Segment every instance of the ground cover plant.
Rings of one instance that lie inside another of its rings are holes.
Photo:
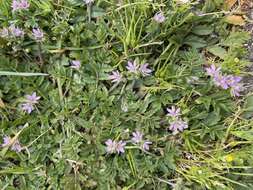
[[[0,182],[1,189],[67,189],[129,190],[133,189],[158,190],[168,189],[181,190],[193,189],[232,190],[253,189],[253,145],[253,131],[252,127],[253,101],[252,92],[247,90],[251,84],[243,82],[243,77],[252,74],[245,69],[249,64],[245,44],[250,38],[250,33],[244,31],[242,26],[248,21],[240,7],[245,1],[202,0],[172,0],[40,0],[0,0],[0,117],[1,121]]]

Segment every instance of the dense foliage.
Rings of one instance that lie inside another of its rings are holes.
[[[143,0],[97,0],[93,1],[73,0],[39,0],[22,1],[0,0],[0,103],[1,135],[2,139],[0,169],[0,189],[102,189],[146,189],[172,189],[176,190],[197,189],[225,190],[234,189],[253,189],[252,167],[253,163],[252,147],[253,135],[252,130],[253,98],[250,92],[246,95],[247,83],[242,87],[241,78],[245,75],[244,68],[248,63],[243,45],[249,38],[249,34],[227,23],[224,17],[226,13],[223,9],[223,0],[190,1],[162,0],[157,1]]]

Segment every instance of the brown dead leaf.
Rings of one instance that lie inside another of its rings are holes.
[[[1,98],[0,99],[0,108],[4,108],[5,106],[5,105]]]
[[[242,26],[245,25],[245,21],[243,17],[238,15],[229,15],[231,16],[227,16],[225,19],[226,22],[230,24]]]
[[[225,10],[229,10],[236,4],[237,0],[225,0],[224,4],[224,8]]]

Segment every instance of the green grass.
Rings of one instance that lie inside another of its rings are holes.
[[[54,189],[117,190],[148,189],[199,190],[207,189],[216,190],[245,190],[253,188],[253,158],[252,153],[253,132],[252,125],[253,104],[252,91],[239,97],[232,97],[229,91],[216,86],[205,72],[205,67],[212,64],[221,67],[223,73],[243,76],[247,75],[245,68],[249,63],[244,45],[249,38],[249,34],[239,27],[226,23],[222,0],[207,0],[202,3],[194,0],[189,3],[181,4],[176,1],[123,0],[121,4],[115,0],[96,0],[93,4],[86,6],[82,0],[31,0],[29,11],[11,12],[11,1],[0,0],[0,29],[14,23],[25,31],[24,38],[0,38],[0,137],[9,136],[19,140],[23,150],[17,153],[11,149],[12,144],[1,148],[0,175],[0,189]],[[168,129],[172,120],[165,109],[174,105],[181,108],[182,120],[188,123],[188,128],[175,135]],[[149,63],[149,67],[153,70],[152,75],[145,77],[127,72],[126,66],[129,59],[139,64]],[[105,142],[108,139],[127,141],[124,154],[107,154]],[[35,92],[41,97],[31,114],[24,113],[21,109],[21,105],[25,100],[25,95]],[[134,130],[142,131],[145,139],[151,141],[150,149],[146,151],[130,142]],[[40,27],[45,33],[45,41],[37,42],[33,39],[31,29]],[[107,77],[115,70],[120,71],[124,78],[120,83],[112,83]],[[163,12],[166,18],[165,22],[160,24],[154,21],[153,17],[159,11]],[[70,67],[71,60],[81,60],[81,66],[78,70]]]

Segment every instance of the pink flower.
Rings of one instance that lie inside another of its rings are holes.
[[[37,97],[36,92],[34,92],[30,95],[26,95],[25,98],[26,96],[26,101],[29,103],[34,104],[38,103],[38,101],[41,97],[38,96]]]
[[[121,154],[119,153],[123,153],[126,151],[124,150],[126,143],[123,141],[118,141],[120,142],[114,141],[113,141],[110,139],[108,139],[105,143],[107,147],[106,148],[106,152],[110,154],[116,153]]]
[[[13,144],[11,148],[11,150],[18,152],[19,152],[23,149],[22,148],[19,141],[17,139]]]
[[[108,79],[111,80],[112,80],[113,83],[118,82],[120,82],[122,79],[122,77],[120,73],[118,72],[120,71],[115,70],[117,71],[112,71],[112,73],[113,74],[109,75]]]
[[[114,153],[117,145],[116,142],[117,141],[113,141],[110,139],[108,139],[105,143],[107,147],[106,148],[106,152],[110,154]]]
[[[11,138],[8,136],[4,136],[3,139],[4,143],[3,141],[2,147],[8,146],[10,144]]]
[[[165,20],[166,19],[163,13],[161,12],[159,12],[155,14],[153,18],[157,23],[163,23]]]
[[[23,149],[22,148],[19,141],[18,140],[17,138],[13,143],[11,147],[11,150],[18,152],[19,152]],[[9,136],[5,136],[3,139],[4,141],[2,145],[2,147],[9,146],[11,142],[11,138]]]
[[[23,111],[29,114],[34,110],[34,108],[33,104],[29,103],[23,103],[25,104],[21,104],[21,107],[22,111]]]
[[[221,69],[220,67],[216,68],[216,67],[213,63],[210,67],[205,69],[207,73],[207,75],[212,76],[210,77],[214,77],[218,76]]]
[[[142,140],[143,134],[138,131],[132,133],[133,136],[131,140],[135,143],[140,143]]]
[[[240,96],[240,92],[244,90],[244,88],[242,84],[239,83],[231,87],[231,92],[232,96],[237,97],[235,96]]]
[[[149,76],[151,74],[152,70],[148,68],[148,63],[144,63],[146,64],[142,64],[139,69],[139,70],[143,76]]]
[[[169,129],[174,133],[172,134],[178,134],[176,133],[181,132],[185,129],[188,128],[188,124],[185,122],[179,119],[180,120],[173,121],[170,125]]]
[[[129,72],[136,73],[138,72],[138,67],[139,67],[136,62],[135,60],[134,62],[128,61],[128,63],[126,67]]]
[[[79,68],[80,70],[81,64],[82,63],[78,60],[75,60],[71,61],[71,66],[70,67],[78,70]]]
[[[12,24],[9,28],[11,34],[15,37],[20,37],[24,36],[24,31],[18,27],[16,27],[13,25]]]
[[[145,150],[149,150],[149,145],[153,143],[149,141],[143,141],[143,134],[141,132],[137,131],[135,132],[133,132],[132,135],[133,135],[132,139],[131,139],[134,144],[138,144],[139,145],[141,149]]]
[[[0,37],[5,38],[7,38],[9,35],[9,30],[6,28],[4,28],[0,30]]]
[[[37,92],[34,92],[30,95],[26,95],[25,98],[26,98],[25,103],[21,104],[21,109],[25,112],[29,114],[34,110],[34,105],[38,103],[38,100],[42,97],[37,96],[36,93]]]
[[[172,106],[170,110],[169,108],[166,109],[168,113],[167,114],[167,115],[172,117],[175,118],[181,115],[180,112],[180,108],[176,108],[175,106]]]
[[[218,75],[216,75],[213,79],[216,86],[219,86],[224,89],[228,89],[229,87],[228,83],[227,78],[226,76]]]
[[[26,0],[13,0],[12,3],[11,8],[12,6],[12,11],[23,10],[28,9],[30,5],[28,1]]]
[[[125,149],[126,142],[122,141],[119,141],[116,146],[116,149],[115,149],[118,154],[123,153],[125,152],[124,147]]]
[[[33,32],[33,36],[36,41],[42,41],[44,37],[44,35],[43,31],[38,28],[35,28],[31,31]]]
[[[148,149],[149,151],[149,145],[153,143],[149,141],[144,141],[142,145],[142,149],[147,151]]]

